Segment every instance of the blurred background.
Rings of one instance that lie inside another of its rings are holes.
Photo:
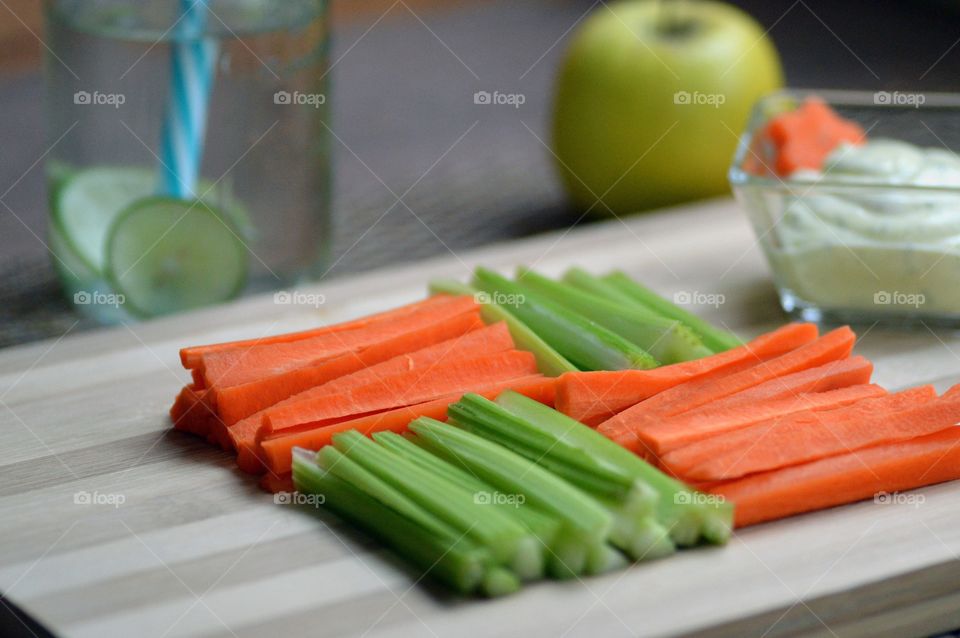
[[[332,256],[322,274],[331,277],[457,251],[483,244],[596,221],[573,206],[564,194],[548,149],[551,96],[557,69],[572,34],[591,11],[604,11],[604,3],[585,0],[528,0],[524,2],[456,0],[334,0],[331,5],[330,98],[327,124],[331,132],[332,196]],[[49,144],[43,109],[42,54],[47,47],[40,3],[35,0],[0,0],[0,287],[0,347],[94,327],[92,320],[80,318],[62,293],[46,247],[47,200],[43,164]],[[788,86],[928,91],[956,91],[960,60],[960,9],[955,2],[891,0],[789,1],[733,1],[763,25],[780,54]],[[477,91],[523,94],[523,103],[514,107],[490,108],[473,100]]]

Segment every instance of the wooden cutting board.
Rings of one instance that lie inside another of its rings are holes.
[[[620,266],[661,292],[722,295],[723,304],[696,310],[748,337],[783,322],[764,260],[744,219],[730,200],[603,224],[327,283],[309,291],[325,296],[320,307],[277,304],[271,295],[170,319],[63,338],[0,353],[0,478],[0,590],[59,635],[99,638],[110,636],[469,636],[576,636],[701,634],[740,636],[834,635],[891,636],[922,635],[960,625],[960,482],[923,489],[922,502],[860,503],[737,532],[728,547],[699,549],[602,577],[532,585],[513,597],[492,601],[457,600],[421,582],[404,565],[329,515],[275,502],[221,452],[169,428],[166,410],[185,379],[176,352],[183,345],[262,335],[351,318],[420,298],[431,276],[465,276],[476,263],[505,268],[524,263],[553,274],[574,263],[597,271]],[[941,390],[960,379],[960,339],[928,330],[896,333],[864,326],[857,351],[876,361],[876,381],[892,389],[931,381]]]

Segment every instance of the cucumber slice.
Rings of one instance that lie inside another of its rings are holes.
[[[127,308],[140,315],[154,316],[224,301],[236,296],[245,284],[247,268],[246,249],[224,214],[203,202],[159,197],[148,197],[135,202],[122,212],[112,224],[106,244],[106,275],[116,290],[124,295]]]
[[[47,237],[48,247],[52,255],[52,263],[60,278],[68,290],[81,287],[89,282],[98,280],[101,276],[99,272],[92,269],[86,259],[82,258],[64,236],[57,224],[51,224],[48,228]]]
[[[157,181],[156,170],[138,167],[101,166],[77,171],[58,165],[48,172],[52,194],[52,216],[53,224],[70,253],[82,261],[84,268],[75,270],[93,271],[99,275],[104,272],[107,236],[117,216],[137,200],[156,194]],[[240,201],[231,196],[224,182],[218,186],[207,180],[199,180],[198,189],[205,202],[225,212],[241,237],[251,239],[254,233],[249,214]]]
[[[99,273],[103,272],[105,257],[105,246],[108,230],[117,216],[133,202],[154,193],[157,181],[155,172],[133,167],[103,166],[80,171],[65,179],[55,194],[52,217],[61,237],[75,255],[81,259],[88,269]]]

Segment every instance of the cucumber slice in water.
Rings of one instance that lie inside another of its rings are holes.
[[[61,237],[72,253],[82,260],[88,269],[102,274],[105,257],[104,248],[109,228],[117,215],[133,202],[154,193],[157,185],[156,173],[141,168],[105,166],[80,171],[65,179],[55,195],[52,217]]]
[[[152,316],[198,307],[227,300],[237,295],[245,284],[247,265],[246,248],[224,214],[203,202],[159,197],[149,197],[136,201],[120,213],[110,229],[106,243],[106,275],[116,290],[124,295],[126,307],[137,314]]]
[[[156,194],[157,180],[156,170],[139,167],[102,166],[76,171],[58,165],[51,177],[53,222],[70,254],[80,259],[86,267],[81,270],[94,271],[99,277],[104,271],[107,237],[114,220],[129,206],[136,201]],[[254,233],[249,214],[240,202],[223,187],[207,180],[199,180],[197,192],[203,195],[203,201],[225,212],[241,237],[251,239]]]

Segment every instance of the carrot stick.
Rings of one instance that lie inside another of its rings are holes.
[[[230,439],[238,454],[238,466],[245,471],[258,472],[262,465],[256,452],[259,439],[287,430],[306,430],[392,409],[422,403],[454,393],[458,396],[475,387],[483,387],[507,380],[529,376],[537,373],[535,358],[531,353],[514,350],[461,361],[440,363],[428,368],[374,380],[331,394],[303,400],[289,401],[259,413],[259,424],[255,415],[242,420],[229,429]]]
[[[777,115],[768,122],[761,134],[776,147],[775,169],[779,175],[786,176],[799,169],[821,170],[823,163],[829,154],[842,142],[857,144],[863,143],[866,133],[856,122],[843,118],[821,100],[810,98],[796,110]]]
[[[760,336],[746,344],[708,357],[647,370],[575,372],[562,375],[557,386],[557,408],[572,418],[594,426],[618,413],[658,393],[686,382],[728,374],[744,369],[762,361],[781,355],[817,339],[817,327],[813,324],[792,323]]]
[[[410,376],[418,371],[432,376],[434,367],[441,365],[454,365],[461,366],[474,359],[485,359],[493,355],[506,353],[514,349],[514,342],[505,322],[500,322],[442,342],[391,358],[378,364],[363,368],[351,374],[336,378],[327,383],[298,394],[297,398],[302,401],[318,399],[363,385],[381,381],[399,375]],[[423,377],[417,377],[418,383],[423,383]]]
[[[415,351],[482,328],[484,324],[478,315],[463,314],[416,329],[375,344],[356,352],[349,352],[321,362],[242,384],[215,389],[217,409],[224,422],[231,425],[253,414],[306,390],[406,353]]]
[[[811,393],[822,392],[849,386],[869,383],[873,370],[873,364],[863,356],[855,356],[845,359],[841,359],[771,379],[751,388],[729,396],[721,400],[729,404],[739,403],[745,404],[797,395],[801,393]]]
[[[464,360],[437,362],[432,366],[386,377],[370,379],[354,387],[343,388],[335,394],[318,393],[315,397],[297,401],[267,410],[263,416],[262,429],[267,434],[294,427],[327,421],[337,418],[423,402],[454,392],[485,385],[504,379],[516,378],[537,373],[535,358],[531,353],[513,350]]]
[[[820,393],[849,386],[868,383],[873,370],[873,364],[862,356],[840,360],[768,380],[744,391],[738,392],[668,418],[646,419],[634,429],[643,446],[658,456],[680,445],[684,445],[704,436],[701,429],[697,427],[688,428],[684,423],[686,418],[696,419],[698,413],[707,412],[713,419],[706,426],[712,434],[754,423],[763,419],[761,405],[774,412],[769,416],[776,416],[803,410],[804,402],[794,403],[800,407],[782,411],[792,407],[790,402],[781,401],[772,405],[766,405],[773,401],[795,399],[801,394]],[[726,419],[717,419],[717,411],[726,415]]]
[[[242,420],[228,430],[232,447],[236,449],[238,466],[245,471],[253,473],[261,471],[262,465],[257,449],[259,440],[280,433],[306,430],[397,408],[427,402],[453,393],[458,397],[475,387],[484,387],[508,380],[526,377],[537,374],[535,358],[531,353],[515,350],[468,360],[439,364],[427,369],[379,379],[332,394],[301,401],[289,401]]]
[[[432,367],[443,361],[463,361],[482,356],[504,352],[512,348],[513,342],[506,324],[501,322],[408,354],[403,354],[388,360],[337,378],[309,390],[296,394],[241,419],[229,427],[226,433],[230,448],[238,450],[243,446],[252,444],[261,428],[264,417],[269,412],[306,401],[318,401],[325,397],[342,393],[346,390],[373,383],[402,374],[409,375],[417,371],[422,375],[430,375]],[[389,405],[378,409],[385,409],[396,406]]]
[[[387,430],[404,432],[411,420],[424,416],[440,420],[446,419],[447,406],[459,400],[464,392],[457,392],[435,400],[379,413],[334,424],[276,436],[261,441],[259,450],[254,452],[254,458],[261,458],[270,471],[278,475],[291,471],[291,450],[295,447],[317,450],[330,443],[333,435],[348,430],[355,429],[365,434]],[[505,390],[510,389],[548,405],[553,405],[556,379],[535,375],[527,377],[495,383],[484,388],[471,390],[487,398],[493,399]]]
[[[431,307],[439,301],[443,301],[446,297],[439,295],[380,313],[366,316],[351,321],[325,326],[303,331],[268,336],[252,339],[240,340],[200,346],[185,347],[179,351],[183,368],[192,369],[200,367],[205,355],[232,350],[241,350],[256,346],[287,343],[336,332],[361,328],[375,323],[386,322],[413,311]]]
[[[208,391],[204,389],[197,389],[193,383],[182,387],[170,409],[170,416],[175,429],[203,436],[207,436],[212,425],[219,418],[209,404],[210,400]]]
[[[834,330],[812,342],[770,360],[729,375],[697,380],[673,387],[650,398],[618,414],[599,425],[598,430],[627,448],[639,453],[645,449],[638,435],[638,431],[643,430],[655,421],[687,411],[755,386],[772,379],[849,356],[856,339],[855,334],[847,326]]]
[[[921,437],[871,447],[778,470],[769,471],[714,485],[709,490],[735,504],[735,525],[740,527],[870,498],[881,494],[913,489],[960,478],[960,427],[949,427],[938,432]]]
[[[772,419],[807,410],[830,410],[866,399],[885,395],[886,391],[878,385],[862,384],[822,392],[804,393],[776,398],[747,405],[737,402],[727,404],[726,399],[674,417],[661,423],[663,427],[650,427],[641,435],[645,444],[659,456],[708,438]]]
[[[845,453],[869,446],[926,435],[953,425],[960,421],[960,398],[937,399],[932,386],[928,385],[881,397],[861,401],[848,406],[826,411],[803,412],[767,421],[683,447],[663,457],[663,465],[678,475],[701,481],[734,479],[750,473],[766,471]]]
[[[202,366],[205,381],[209,387],[223,387],[245,383],[318,362],[340,354],[351,352],[423,327],[426,323],[436,323],[461,314],[479,313],[479,308],[472,297],[447,297],[442,299],[442,303],[407,313],[388,322],[379,322],[351,330],[343,330],[292,342],[269,345],[258,345],[236,350],[230,350],[203,355]]]

